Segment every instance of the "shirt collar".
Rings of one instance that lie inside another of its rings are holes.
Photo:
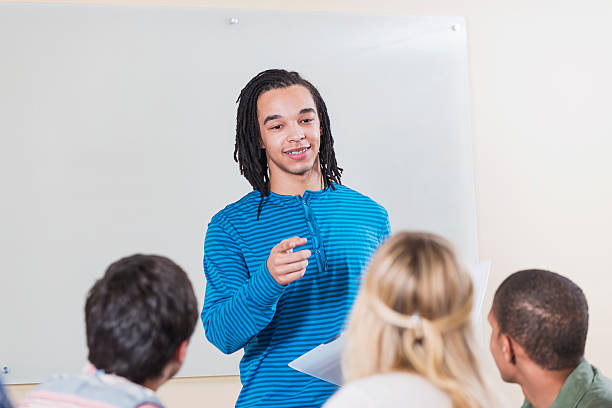
[[[593,383],[594,377],[593,369],[586,359],[583,360],[572,372],[568,377],[552,405],[551,408],[575,407],[577,403],[589,389]]]
[[[565,381],[563,387],[562,387],[550,408],[561,408],[576,407],[576,405],[582,398],[584,394],[588,391],[592,384],[595,376],[593,368],[587,360],[583,359],[581,363],[572,371]],[[523,408],[533,408],[533,406],[526,398],[522,407]]]
[[[269,193],[269,197],[276,200],[286,201],[293,200],[299,200],[297,201],[305,200],[309,201],[310,199],[321,196],[333,190],[331,185],[320,190],[306,190],[301,198],[299,195],[283,195],[277,194],[271,191]],[[336,186],[335,182],[333,187],[337,189],[337,184]]]

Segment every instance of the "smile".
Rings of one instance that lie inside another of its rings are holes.
[[[296,161],[300,161],[305,159],[310,156],[309,155],[309,151],[311,148],[311,146],[307,146],[303,147],[300,147],[289,150],[284,152],[291,160]]]
[[[295,150],[286,152],[287,154],[292,155],[298,155],[303,153],[310,149],[310,147],[305,147],[299,150]]]

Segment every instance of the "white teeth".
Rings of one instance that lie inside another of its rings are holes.
[[[294,155],[300,154],[306,151],[309,148],[305,148],[297,151],[290,152],[286,152],[289,154]]]

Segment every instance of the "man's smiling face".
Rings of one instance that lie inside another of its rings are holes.
[[[262,146],[266,151],[267,160],[271,179],[280,174],[302,176],[306,175],[319,165],[318,157],[320,142],[321,125],[314,101],[308,89],[300,85],[294,85],[285,88],[273,89],[262,93],[257,100],[257,114]]]

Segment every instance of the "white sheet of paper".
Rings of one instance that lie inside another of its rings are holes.
[[[290,367],[296,370],[339,386],[342,385],[343,379],[341,368],[341,357],[345,342],[345,336],[344,333],[327,343],[322,344],[311,350],[289,363]]]
[[[338,337],[311,350],[289,363],[290,367],[296,370],[336,385],[341,386],[343,382],[343,378],[341,368],[341,357],[346,339],[344,333],[338,336]],[[488,260],[467,266],[473,281],[474,291],[474,304],[472,312],[472,318],[473,324],[476,330],[483,327],[482,308],[492,261]]]

